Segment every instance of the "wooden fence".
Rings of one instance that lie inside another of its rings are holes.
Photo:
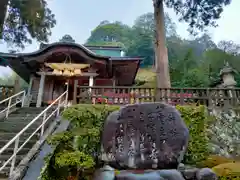
[[[228,88],[178,88],[160,89],[148,88],[126,87],[118,87],[96,86],[92,87],[86,86],[77,86],[74,90],[73,101],[76,103],[89,103],[98,104],[102,103],[111,104],[117,104],[119,105],[149,102],[162,101],[174,105],[180,104],[182,105],[192,103],[196,103],[206,105],[210,107],[213,106],[225,107],[229,108],[229,106],[236,106],[239,104],[240,96],[240,88],[236,88],[232,89]]]

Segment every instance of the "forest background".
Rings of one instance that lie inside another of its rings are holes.
[[[165,21],[166,41],[168,50],[169,66],[172,87],[209,87],[214,83],[220,81],[219,72],[227,61],[237,72],[240,70],[240,46],[232,41],[221,41],[217,44],[214,43],[207,31],[190,40],[181,38],[176,30],[176,25],[169,16],[168,14],[165,14]],[[133,26],[129,26],[118,21],[114,22],[109,22],[108,20],[104,20],[91,32],[91,36],[87,39],[86,44],[91,45],[117,45],[123,47],[126,56],[139,56],[143,58],[140,73],[144,67],[146,75],[152,76],[153,67],[155,60],[154,50],[155,30],[154,17],[153,13],[146,13],[136,18]],[[235,75],[238,88],[240,85],[240,74]],[[71,37],[71,35],[66,35],[63,39],[70,41],[75,41]]]

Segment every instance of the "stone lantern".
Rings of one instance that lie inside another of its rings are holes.
[[[227,88],[231,88],[235,87],[237,83],[236,82],[234,76],[236,73],[236,71],[231,67],[230,66],[228,62],[226,62],[224,67],[223,68],[220,72],[220,76],[223,82],[223,87]]]

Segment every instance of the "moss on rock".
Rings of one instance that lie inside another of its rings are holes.
[[[234,180],[240,179],[240,162],[235,162],[231,163],[227,163],[221,164],[212,168],[212,169],[220,178],[220,180],[225,180],[229,179]]]
[[[204,161],[203,162],[203,166],[205,167],[212,168],[218,165],[227,163],[231,163],[235,162],[235,160],[231,158],[227,158],[222,156],[216,155],[211,155]]]

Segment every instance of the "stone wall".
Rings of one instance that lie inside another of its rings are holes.
[[[217,111],[217,110],[212,113],[213,117],[213,119],[208,128],[209,140],[210,147],[211,153],[229,158],[235,158],[240,157],[240,118],[239,114],[235,111],[231,110],[225,111]]]

